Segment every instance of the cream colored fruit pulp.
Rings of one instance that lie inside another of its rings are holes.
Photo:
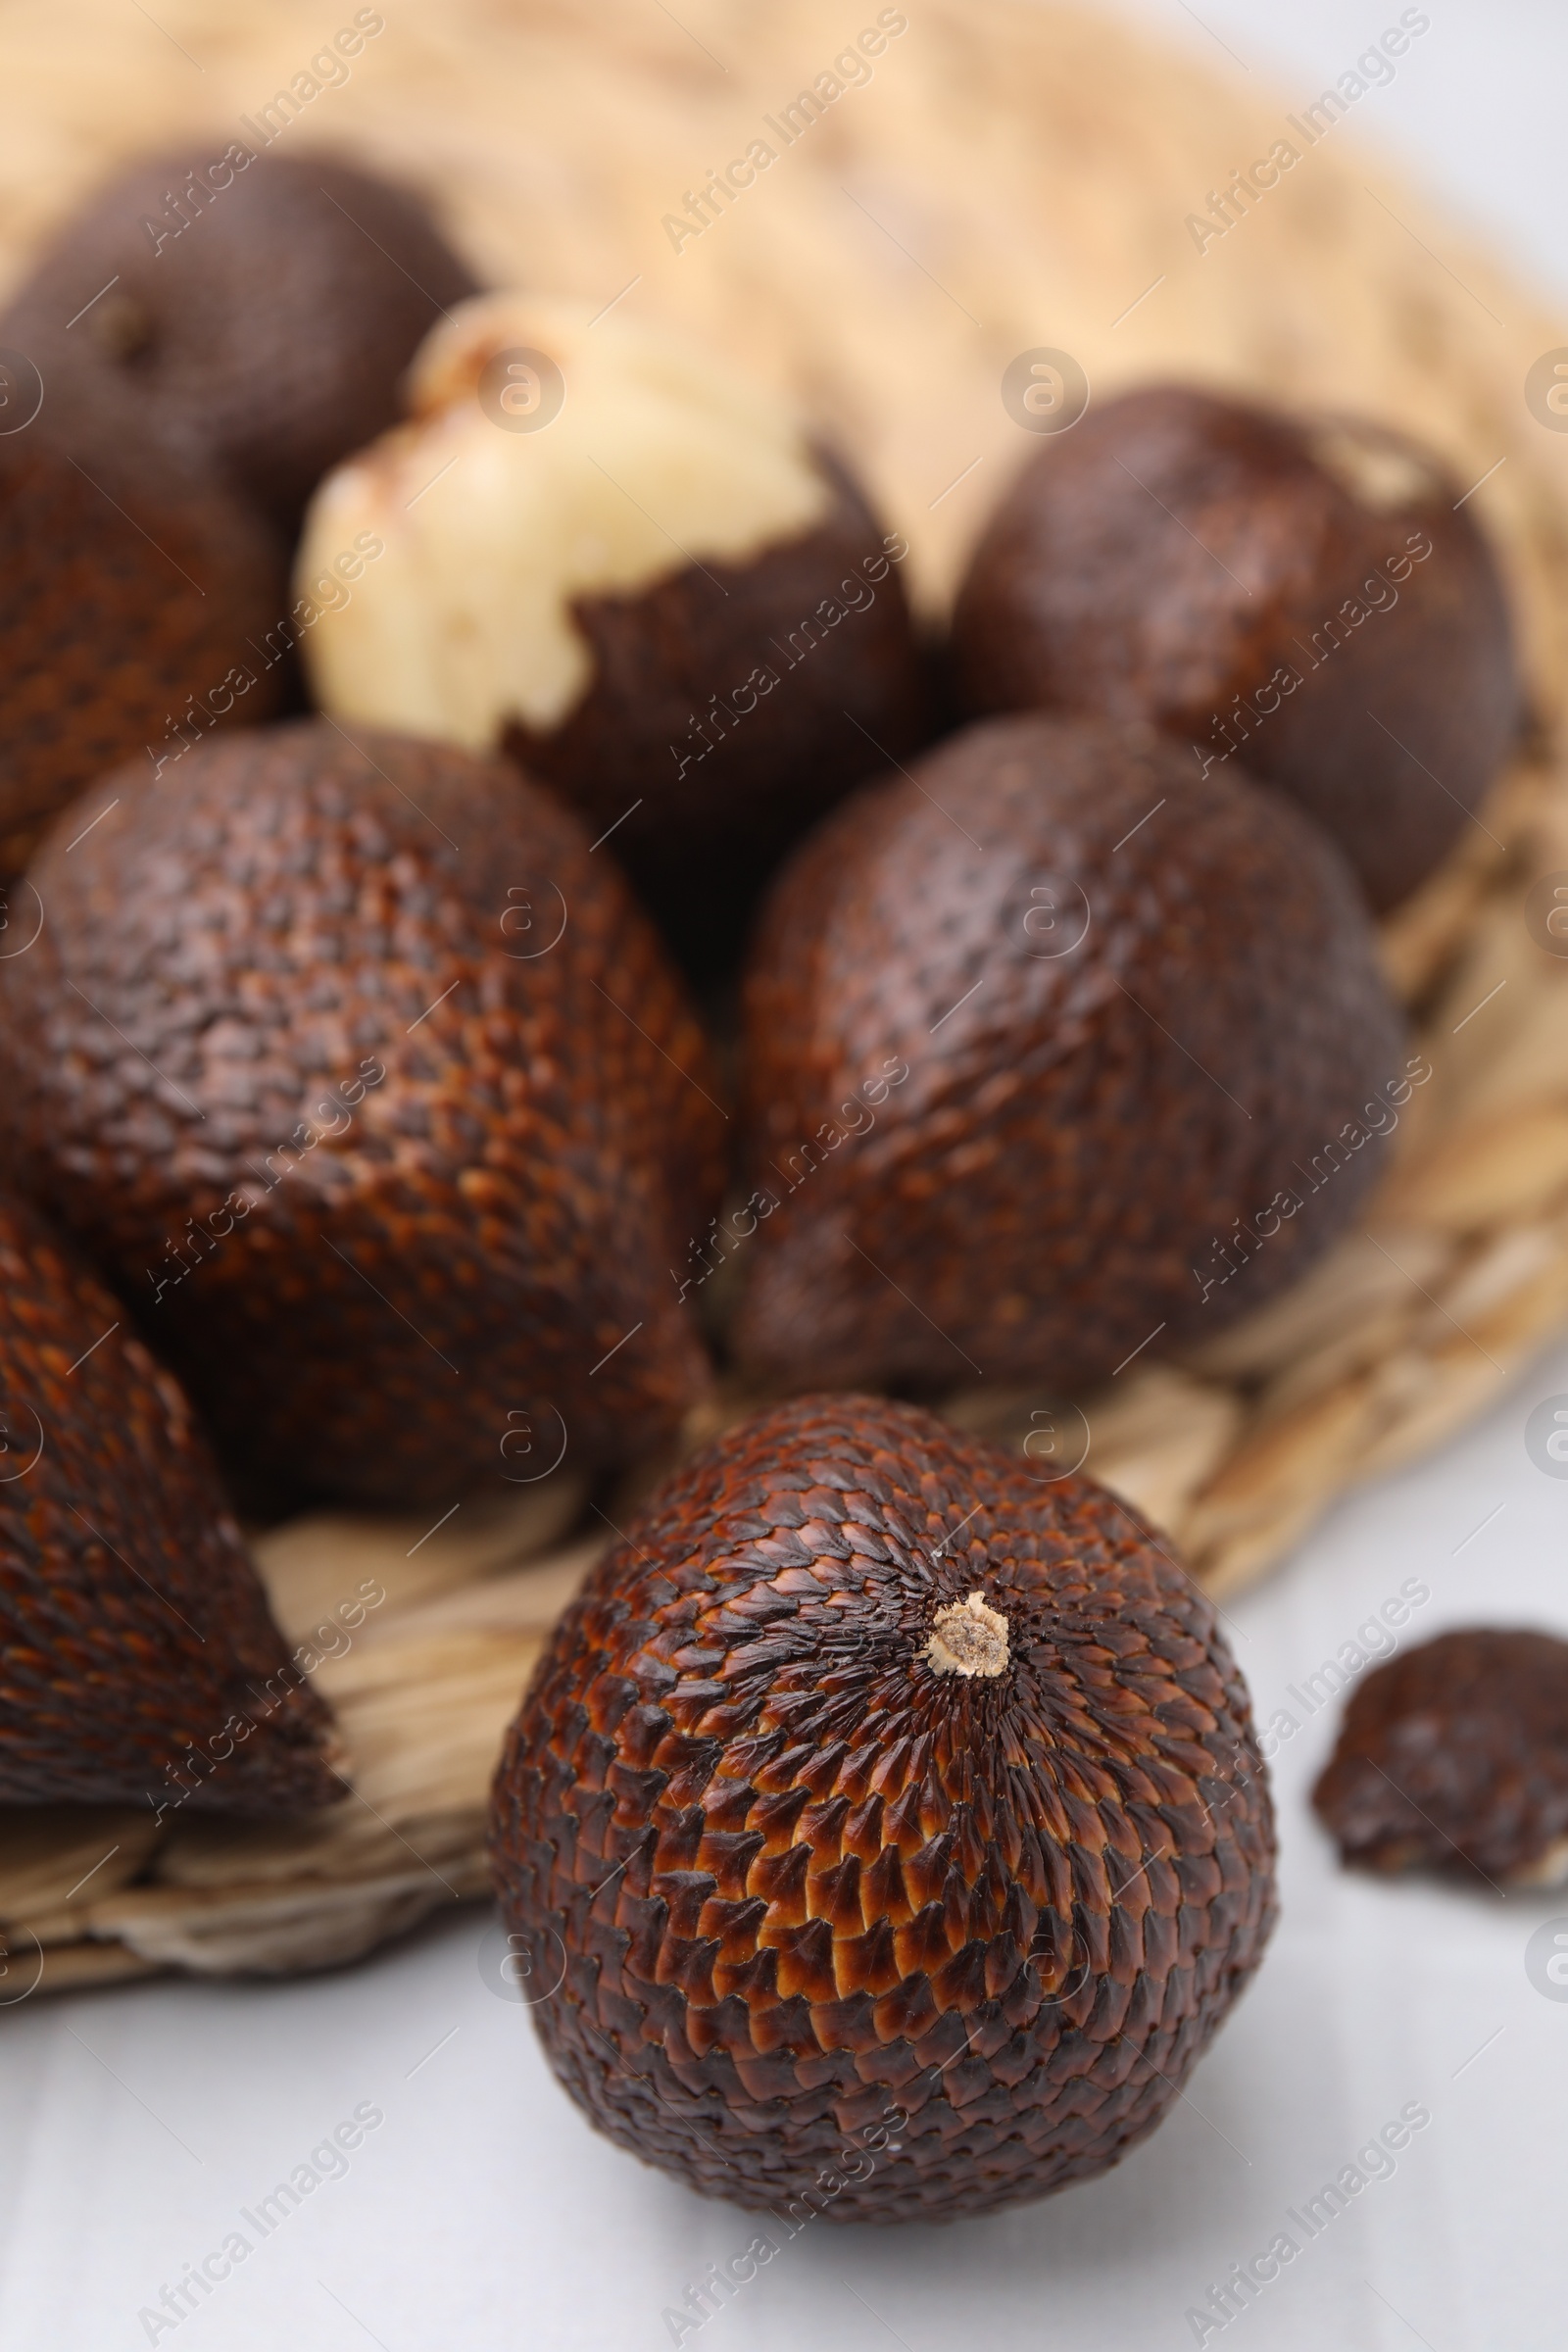
[[[302,641],[313,692],[327,714],[489,749],[513,717],[538,732],[558,727],[589,689],[593,659],[570,612],[575,597],[635,594],[694,563],[748,564],[768,546],[801,536],[820,521],[830,494],[797,416],[779,398],[686,340],[566,302],[498,294],[474,299],[434,331],[412,366],[410,419],[343,464],[320,484],[307,519],[296,579],[302,598],[366,532],[383,544],[340,601],[307,628]],[[538,430],[508,429],[479,400],[480,377],[497,355],[525,349],[548,354],[565,380],[561,411]]]

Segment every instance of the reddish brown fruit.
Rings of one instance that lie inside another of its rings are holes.
[[[1151,720],[1181,740],[1188,762],[1229,761],[1288,791],[1342,843],[1377,910],[1396,905],[1439,861],[1486,792],[1519,729],[1520,707],[1506,605],[1493,556],[1456,485],[1421,446],[1365,419],[1328,417],[1306,423],[1185,387],[1152,386],[1116,401],[1043,447],[1010,489],[976,552],[956,608],[954,641],[961,691],[971,710],[1045,708]]]
[[[412,193],[328,158],[253,154],[238,140],[218,153],[193,150],[142,160],[108,182],[46,250],[0,324],[0,344],[21,348],[41,371],[51,400],[64,393],[138,448],[156,438],[221,475],[291,533],[315,483],[340,458],[380,432],[397,415],[399,380],[420,340],[446,308],[474,292],[474,281]]]
[[[1130,1513],[1086,1479],[1038,1485],[1020,1463],[909,1406],[840,1396],[803,1400],[757,1417],[688,1465],[595,1573],[559,1629],[510,1736],[493,1795],[492,1855],[506,1925],[553,1991],[533,2012],[555,2071],[599,2130],[702,2190],[752,2206],[851,2220],[939,2220],[995,2209],[1102,2172],[1156,2124],[1256,1965],[1274,1916],[1272,1814],[1245,1690],[1206,1599]]]
[[[1467,1864],[1490,1879],[1526,1884],[1558,1884],[1568,1869],[1568,1642],[1536,1631],[1469,1628],[1444,1634],[1372,1669],[1348,1702],[1334,1754],[1313,1789],[1313,1807],[1337,1840],[1344,1860],[1391,1874],[1415,1866],[1447,1871]]]
[[[122,1307],[28,1208],[3,1200],[0,1218],[0,1801],[30,1804],[72,1801],[272,1813],[322,1804],[342,1795],[326,1708],[289,1659],[183,1394],[126,1331]]]
[[[736,1338],[743,1358],[765,1377],[800,1385],[951,1386],[974,1373],[1073,1387],[1112,1374],[1130,1353],[1198,1340],[1296,1277],[1358,1207],[1413,1081],[1364,908],[1336,851],[1285,802],[1218,770],[1200,780],[1153,731],[1027,715],[971,729],[829,819],[785,870],[763,913],[747,977],[749,1208],[730,1221],[746,1282]]]
[[[134,757],[144,774],[204,731],[269,716],[278,704],[281,670],[266,644],[289,609],[282,549],[226,491],[143,445],[130,458],[107,435],[73,432],[52,396],[45,416],[0,441],[0,671],[5,685],[5,727],[0,736],[0,875],[19,873],[53,812],[110,767]]]
[[[280,1489],[382,1504],[438,1504],[482,1479],[528,1477],[565,1448],[578,1464],[621,1457],[667,1436],[706,1381],[706,1364],[667,1272],[711,1204],[722,1121],[698,1024],[648,922],[569,812],[504,763],[313,720],[204,746],[150,784],[138,770],[110,777],[52,836],[29,875],[48,912],[37,946],[3,966],[4,1120],[25,1187],[78,1232],[201,1400],[227,1461]]]

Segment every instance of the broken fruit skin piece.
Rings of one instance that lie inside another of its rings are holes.
[[[1501,1884],[1559,1885],[1568,1874],[1568,1642],[1531,1628],[1455,1628],[1377,1665],[1360,1681],[1347,1706],[1334,1752],[1313,1789],[1312,1804],[1347,1862],[1391,1875],[1414,1867],[1449,1873],[1469,1869]]]

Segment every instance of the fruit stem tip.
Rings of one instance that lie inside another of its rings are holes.
[[[988,1604],[980,1591],[971,1591],[962,1601],[952,1602],[937,1612],[923,1655],[937,1674],[956,1673],[967,1678],[1000,1676],[1007,1666],[1009,1654],[1008,1619]]]

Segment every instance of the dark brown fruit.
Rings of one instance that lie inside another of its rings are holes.
[[[702,2190],[793,2219],[939,2220],[995,2209],[1103,2172],[1157,2123],[1256,1965],[1274,1916],[1272,1817],[1245,1690],[1205,1598],[1125,1508],[1085,1479],[1038,1485],[1018,1462],[908,1406],[838,1396],[804,1400],[755,1418],[687,1466],[599,1568],[558,1631],[511,1733],[495,1785],[491,1851],[507,1928],[536,1963],[534,2016],[556,2072],[598,2129]]]
[[[80,1234],[200,1399],[227,1459],[281,1489],[390,1505],[443,1501],[482,1479],[529,1477],[566,1446],[579,1464],[618,1458],[668,1435],[707,1375],[668,1271],[711,1203],[721,1122],[701,1033],[657,940],[607,857],[591,858],[577,820],[502,762],[312,721],[205,746],[151,786],[134,770],[110,777],[70,818],[75,849],[57,828],[30,873],[48,915],[36,947],[3,967],[4,1120],[25,1186]]]
[[[689,967],[707,974],[734,959],[760,886],[791,843],[866,773],[922,740],[923,686],[901,568],[907,547],[879,521],[843,466],[811,445],[794,413],[701,351],[615,314],[596,323],[586,308],[509,295],[473,303],[434,335],[411,374],[412,422],[352,460],[322,487],[306,531],[300,578],[313,577],[364,529],[387,546],[347,609],[313,631],[307,654],[319,706],[335,714],[509,751],[579,808],[592,837],[606,836]],[[519,363],[521,382],[503,382],[509,353],[543,353],[555,375]],[[513,414],[504,404],[514,391],[533,404]]]
[[[1313,1807],[1337,1840],[1344,1860],[1390,1874],[1416,1867],[1447,1871],[1466,1865],[1497,1882],[1557,1884],[1568,1870],[1568,1642],[1540,1631],[1468,1628],[1442,1635],[1376,1667],[1360,1682],[1347,1707],[1336,1750],[1313,1789]]]
[[[287,1654],[183,1393],[126,1331],[122,1307],[27,1207],[0,1200],[0,1802],[75,1801],[277,1814],[341,1797],[328,1711]]]
[[[34,422],[0,439],[0,672],[6,721],[0,732],[0,876],[20,872],[49,816],[109,767],[133,757],[145,775],[210,730],[270,715],[279,699],[278,649],[267,643],[287,611],[288,590],[281,547],[228,492],[148,446],[116,450],[95,434],[72,428],[64,403],[47,399]]]
[[[753,1368],[792,1384],[952,1386],[969,1376],[1046,1378],[1059,1389],[1112,1374],[1132,1350],[1198,1340],[1293,1279],[1351,1217],[1377,1171],[1372,1130],[1393,1128],[1411,1090],[1398,1015],[1379,975],[1366,910],[1334,848],[1285,802],[1218,769],[1201,779],[1152,730],[1026,716],[974,727],[829,818],[787,867],[765,908],[748,973],[750,1224],[738,1348]]]
[[[896,571],[881,569],[876,616],[855,635],[853,606],[837,598],[842,583],[863,596],[871,586],[860,566],[889,566],[880,524],[842,467],[831,466],[832,500],[822,524],[805,537],[772,547],[754,565],[687,567],[636,598],[584,597],[573,613],[594,654],[594,690],[553,737],[510,728],[505,747],[563,789],[597,834],[644,798],[613,838],[639,893],[694,969],[708,973],[731,961],[742,945],[760,890],[792,845],[861,777],[921,740],[921,694],[908,613]],[[744,712],[713,699],[733,697],[763,663],[777,683]],[[847,615],[850,626],[819,619],[809,641],[800,629],[826,603]]]
[[[190,151],[140,161],[105,185],[45,251],[0,324],[0,344],[21,348],[42,372],[48,400],[66,393],[137,447],[156,436],[223,474],[290,533],[317,480],[338,459],[384,428],[398,413],[398,381],[420,340],[445,308],[474,292],[472,276],[440,236],[421,202],[404,189],[324,157],[277,158],[235,141],[211,160]]]
[[[1014,484],[979,545],[957,601],[953,632],[961,691],[973,711],[1040,708],[1149,719],[1181,740],[1197,766],[1228,760],[1293,794],[1342,844],[1378,911],[1397,904],[1437,863],[1480,802],[1519,731],[1520,707],[1506,605],[1491,551],[1454,485],[1428,452],[1386,427],[1350,417],[1304,422],[1187,388],[1156,385],[1119,399],[1042,448]]]

